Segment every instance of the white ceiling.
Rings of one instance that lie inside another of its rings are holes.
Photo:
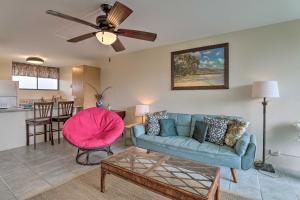
[[[155,43],[120,37],[126,49],[125,53],[167,44],[180,42],[207,36],[271,24],[300,18],[300,0],[119,0],[134,11],[120,27],[155,32],[159,35]],[[17,61],[24,61],[26,56],[39,56],[45,58],[47,65],[57,66],[78,64],[83,63],[87,64],[92,63],[98,60],[102,57],[111,56],[116,54],[110,46],[103,46],[94,38],[75,44],[64,41],[74,36],[93,31],[90,27],[74,23],[45,14],[46,9],[51,9],[80,18],[90,21],[94,23],[100,4],[105,3],[114,4],[113,0],[1,0],[0,5],[0,57],[8,57]]]

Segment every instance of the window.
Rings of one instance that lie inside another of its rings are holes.
[[[19,88],[22,89],[46,90],[58,90],[59,88],[59,83],[58,85],[59,77],[59,69],[54,67],[49,67],[33,65],[22,63],[13,62],[12,65],[12,80],[15,81],[19,81]]]
[[[38,78],[38,89],[48,89],[57,90],[58,88],[58,81],[57,79],[45,78]]]
[[[22,89],[38,89],[37,86],[37,77],[21,76],[12,76],[12,80],[15,81],[19,81],[19,88]]]

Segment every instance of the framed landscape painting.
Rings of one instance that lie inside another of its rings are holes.
[[[181,90],[204,89],[229,89],[229,60],[228,43],[224,43],[220,44],[196,48],[173,52],[171,52],[171,82],[172,90]]]

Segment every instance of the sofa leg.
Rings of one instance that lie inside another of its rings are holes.
[[[230,168],[232,177],[233,178],[233,182],[235,183],[239,182],[237,180],[237,174],[236,169],[232,168]]]

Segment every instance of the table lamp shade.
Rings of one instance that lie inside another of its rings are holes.
[[[278,87],[278,82],[276,81],[256,81],[258,82],[254,82],[252,89],[252,97],[257,98],[275,98],[280,97]]]
[[[147,113],[149,112],[149,105],[136,105],[135,114],[135,116],[143,116]]]

